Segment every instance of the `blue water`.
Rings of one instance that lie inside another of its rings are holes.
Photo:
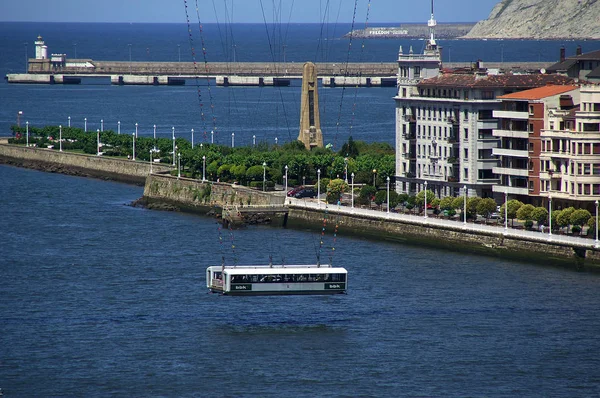
[[[7,397],[54,396],[248,396],[331,397],[386,396],[587,397],[600,395],[600,372],[597,299],[600,295],[599,275],[416,247],[350,238],[341,227],[332,263],[349,269],[349,295],[333,297],[229,298],[205,293],[204,267],[220,263],[221,257],[240,263],[266,262],[271,254],[276,262],[295,263],[314,262],[319,244],[319,234],[257,226],[235,232],[233,239],[211,219],[177,213],[151,211],[124,206],[143,195],[140,187],[0,166],[0,386]],[[32,125],[66,124],[68,115],[80,127],[87,116],[89,129],[96,129],[104,118],[106,128],[116,129],[118,119],[128,134],[139,121],[141,134],[151,134],[155,122],[160,134],[169,135],[173,125],[179,135],[213,122],[201,119],[196,87],[114,87],[107,85],[58,86],[21,86],[0,83],[0,130],[4,136],[21,109]],[[132,43],[132,59],[176,60],[179,42],[183,61],[188,59],[186,25],[26,24],[0,24],[0,72],[18,71],[24,67],[24,43],[42,34],[53,52],[72,52],[77,41],[77,57],[128,60],[128,43]],[[283,88],[212,88],[218,127],[216,140],[227,144],[233,131],[237,145],[249,143],[253,134],[266,141],[295,139],[298,116],[298,87]],[[394,89],[324,89],[320,91],[326,141],[346,140],[351,131],[355,139],[394,142]],[[327,50],[315,44],[321,37],[315,26],[292,25],[286,52],[287,60],[344,60],[348,42],[327,39]],[[271,52],[257,27],[235,26],[236,58],[269,60]],[[519,49],[524,60],[554,60],[561,42],[503,42],[506,61]],[[498,59],[500,42],[454,42],[450,43],[452,60]],[[400,41],[366,41],[369,60],[393,61]],[[214,38],[206,41],[211,60],[225,60],[232,56],[229,46]],[[326,236],[322,259],[330,256],[333,238]],[[598,42],[585,42],[584,51],[596,49]]]

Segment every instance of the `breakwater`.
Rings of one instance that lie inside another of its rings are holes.
[[[469,252],[505,258],[519,259],[542,264],[559,264],[581,269],[600,269],[600,251],[593,240],[569,236],[543,234],[531,231],[507,230],[501,227],[475,224],[464,224],[460,222],[363,209],[326,205],[322,203],[285,197],[283,192],[264,192],[233,184],[206,182],[163,174],[171,167],[153,164],[153,171],[160,174],[150,174],[150,163],[107,158],[4,144],[0,144],[0,163],[4,163],[46,171],[110,179],[144,185],[143,199],[152,203],[167,203],[187,212],[206,213],[216,208],[255,207],[287,208],[284,225],[293,228],[310,228],[320,232],[324,217],[329,218],[328,225],[337,225],[339,234],[344,234],[464,252]]]
[[[144,184],[151,167],[148,162],[144,162],[67,152],[61,152],[56,150],[5,144],[0,144],[0,163],[2,163],[49,172],[56,172],[65,174],[98,178],[107,179],[140,185]],[[152,164],[153,172],[167,172],[171,170],[171,166]]]

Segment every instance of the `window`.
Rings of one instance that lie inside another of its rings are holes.
[[[464,131],[464,139],[466,142],[469,138],[469,132],[468,128],[465,128]]]
[[[534,115],[534,107],[533,105],[529,105],[529,115]]]
[[[402,97],[406,97],[407,96],[407,92],[406,88],[402,88]]]

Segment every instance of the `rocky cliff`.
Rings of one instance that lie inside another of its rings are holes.
[[[502,0],[495,6],[487,19],[479,22],[474,27],[465,37],[475,39],[483,38],[532,39],[600,39],[600,0]]]

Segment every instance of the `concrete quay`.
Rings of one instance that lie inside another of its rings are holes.
[[[44,60],[30,59],[28,73],[6,75],[7,83],[22,84],[80,84],[83,78],[110,78],[110,83],[114,85],[185,85],[187,80],[206,79],[218,86],[288,86],[294,80],[301,80],[303,63],[285,63],[247,62],[228,63],[222,62],[195,65],[188,62],[130,62],[114,61],[70,60],[63,67],[53,68]],[[355,86],[364,87],[391,87],[396,86],[397,63],[316,63],[322,86],[333,87]],[[501,69],[540,70],[548,65],[545,63],[486,63],[485,67]],[[454,68],[471,66],[471,63],[447,63],[444,67]]]

